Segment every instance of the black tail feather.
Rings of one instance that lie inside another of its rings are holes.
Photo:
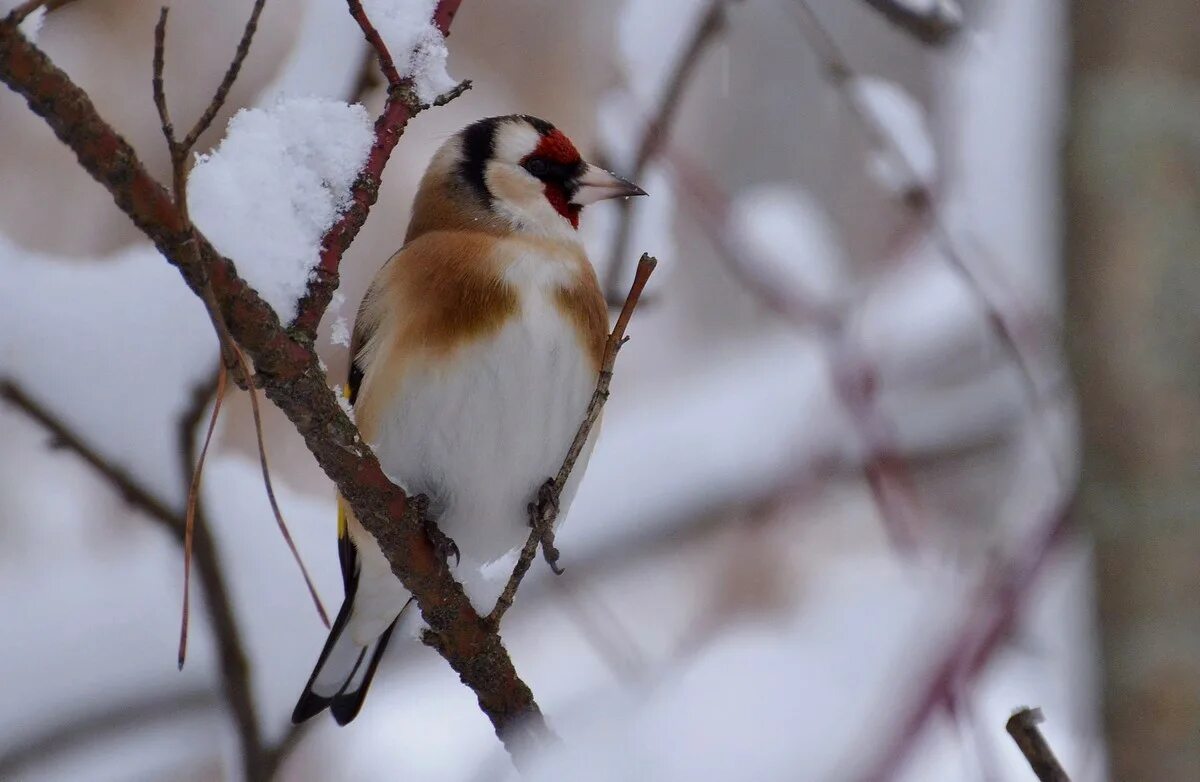
[[[393,622],[375,643],[367,669],[360,684],[352,691],[343,690],[331,699],[330,709],[335,721],[343,727],[355,718],[362,706],[367,692],[397,621]],[[347,681],[347,687],[352,684],[362,662],[361,658]]]
[[[297,725],[329,707],[338,725],[345,725],[354,719],[361,708],[388,642],[403,611],[371,645],[363,647],[338,691],[331,696],[323,696],[313,692],[313,686],[346,627],[352,611],[353,597],[352,592],[343,603],[312,673],[293,711],[292,722]],[[364,663],[368,666],[357,684],[358,674]],[[411,598],[404,608],[411,604]]]
[[[346,597],[332,626],[326,642],[292,714],[292,724],[299,724],[314,716],[330,706],[333,698],[320,696],[312,691],[315,680],[345,628],[351,614],[353,599],[353,591]]]

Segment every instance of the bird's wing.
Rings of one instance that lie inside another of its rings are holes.
[[[349,533],[348,516],[352,512],[343,498],[339,495],[337,499],[338,513],[337,525],[338,545],[338,553],[343,579],[345,595],[352,594],[357,576],[357,551]],[[359,315],[356,319],[350,346],[350,361],[347,382],[342,393],[352,407],[355,405],[364,375],[359,352],[370,336],[367,320],[361,316],[363,308],[360,304]],[[370,295],[369,289],[365,302]]]

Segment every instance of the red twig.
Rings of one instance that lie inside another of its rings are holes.
[[[346,0],[351,15],[359,25],[369,45],[374,51],[387,81],[390,87],[398,87],[402,82],[391,55],[380,35],[369,19],[359,0]]]
[[[388,83],[388,94],[383,111],[375,122],[375,137],[366,162],[351,189],[349,207],[322,238],[319,262],[305,297],[298,303],[297,314],[291,328],[293,333],[311,341],[339,282],[339,271],[342,258],[364,224],[378,196],[384,170],[409,120],[424,108],[413,91],[411,80],[401,78],[387,47],[363,10],[359,0],[347,0],[351,15],[355,18],[376,55]],[[449,34],[449,26],[462,0],[441,0],[434,11],[434,22],[445,36]]]
[[[910,469],[895,445],[894,427],[880,416],[877,400],[879,378],[850,336],[848,311],[840,311],[800,285],[781,286],[777,280],[764,278],[730,238],[730,199],[707,171],[675,150],[670,150],[667,157],[678,180],[684,204],[690,208],[727,269],[765,306],[800,329],[814,329],[822,336],[825,355],[838,399],[851,420],[866,451],[862,472],[887,532],[897,550],[911,551],[919,542],[921,505]]]
[[[859,779],[863,782],[885,782],[895,777],[931,717],[954,702],[956,690],[975,678],[985,666],[1012,628],[1025,599],[1033,588],[1045,563],[1069,527],[1068,502],[1053,509],[1034,530],[1021,548],[989,570],[976,600],[971,603],[971,610],[946,652],[933,666],[913,705],[904,715],[894,736],[886,743],[876,762]]]

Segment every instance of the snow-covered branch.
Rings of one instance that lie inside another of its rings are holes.
[[[363,226],[378,196],[384,169],[409,120],[429,105],[442,103],[469,88],[470,82],[463,82],[456,87],[446,86],[444,72],[444,51],[440,61],[435,57],[417,57],[415,53],[444,44],[430,43],[428,32],[415,41],[417,48],[405,68],[397,68],[383,34],[372,24],[359,0],[347,0],[350,10],[376,55],[388,84],[387,101],[375,123],[374,138],[365,162],[350,190],[348,205],[334,224],[326,230],[320,242],[320,261],[314,270],[305,296],[300,300],[292,327],[293,333],[310,342],[339,283],[339,269],[342,257]],[[440,0],[433,10],[431,26],[443,37],[449,34],[449,28],[462,0]]]

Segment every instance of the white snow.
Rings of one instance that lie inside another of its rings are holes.
[[[828,301],[844,291],[846,285],[844,256],[840,241],[823,208],[810,193],[794,184],[760,184],[738,193],[734,199],[730,221],[735,241],[744,251],[744,262],[753,264],[757,273],[771,285],[789,290],[796,289],[801,298]]]
[[[432,21],[438,0],[362,0],[363,9],[385,43],[401,76],[413,80],[416,93],[423,102],[429,103],[439,95],[454,87],[457,83],[446,71],[448,51],[444,38]]]
[[[881,78],[866,76],[853,79],[850,85],[850,94],[864,112],[870,115],[894,144],[872,150],[869,171],[879,184],[892,192],[903,194],[915,186],[924,185],[932,181],[937,173],[937,156],[923,110],[913,97],[903,88],[895,83]]]
[[[371,120],[363,106],[316,98],[283,99],[268,109],[243,109],[231,119],[226,136],[214,152],[200,157],[189,179],[189,201],[193,220],[223,254],[233,259],[240,274],[276,311],[283,322],[290,322],[318,259],[321,237],[349,204],[349,190],[368,155],[373,138]]]
[[[351,332],[345,317],[339,315],[335,319],[331,327],[330,339],[333,344],[349,348],[351,344]]]
[[[283,97],[321,97],[342,99],[352,94],[360,75],[365,42],[360,28],[348,12],[345,3],[322,0],[303,0],[303,15],[297,39],[286,59],[280,63],[278,73],[270,85],[264,88],[255,105],[271,105]]]
[[[21,23],[18,28],[21,34],[31,42],[36,43],[40,32],[44,23],[47,11],[46,6],[39,6],[28,15]]]
[[[904,7],[913,13],[933,19],[941,20],[951,24],[961,23],[964,16],[961,5],[955,0],[894,0],[897,5]]]

